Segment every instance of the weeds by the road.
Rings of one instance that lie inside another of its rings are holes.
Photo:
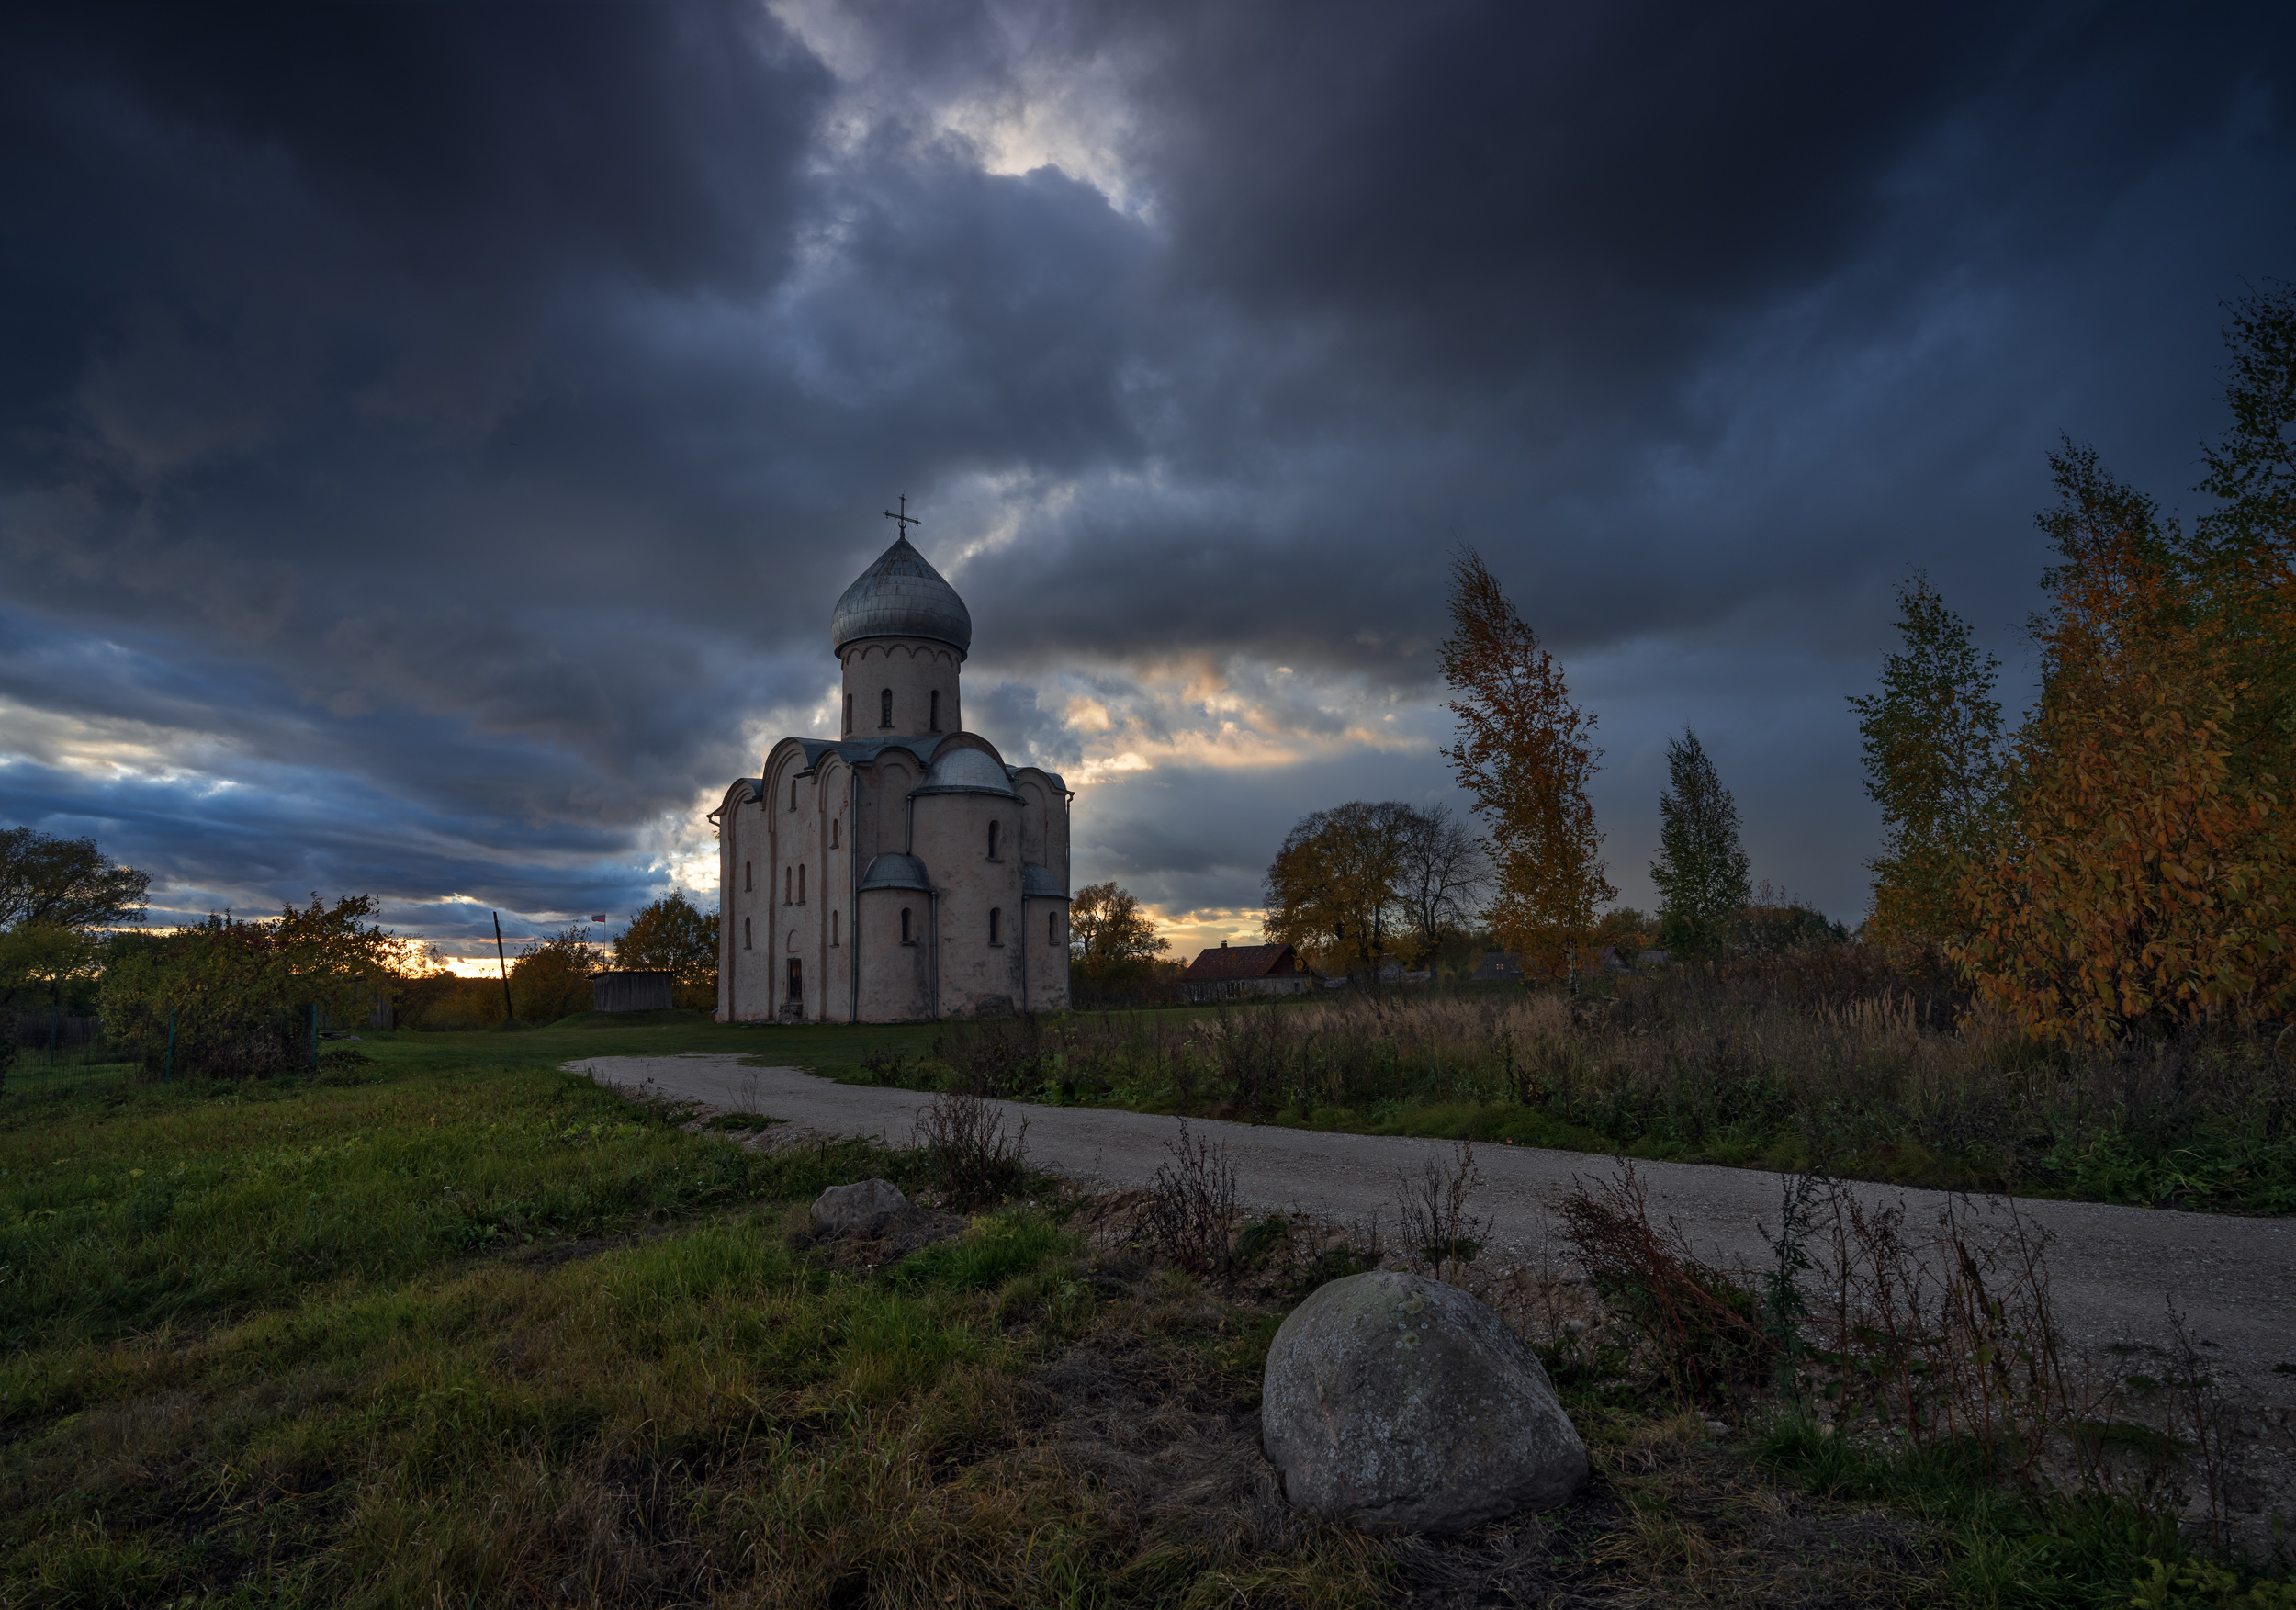
[[[1237,1212],[1236,1174],[1226,1149],[1201,1136],[1191,1136],[1183,1120],[1176,1139],[1167,1143],[1167,1161],[1160,1165],[1139,1219],[1139,1235],[1162,1256],[1186,1273],[1201,1278],[1226,1275],[1231,1264],[1231,1239]]]
[[[994,1204],[1019,1188],[1026,1177],[1026,1119],[1014,1134],[1007,1135],[1002,1114],[995,1104],[966,1090],[951,1090],[937,1097],[919,1112],[915,1122],[915,1142],[929,1160],[935,1178],[950,1205],[964,1211]]]
[[[1467,1264],[1474,1261],[1490,1233],[1490,1221],[1471,1211],[1471,1199],[1482,1182],[1470,1141],[1459,1141],[1447,1163],[1432,1155],[1424,1159],[1418,1177],[1399,1169],[1397,1199],[1399,1234],[1405,1251],[1432,1278],[1454,1281]]]
[[[1150,1109],[1796,1170],[1820,1160],[1848,1177],[1948,1187],[2257,1211],[2296,1211],[2296,1062],[2273,1041],[2193,1036],[2096,1054],[2044,1052],[1955,996],[1944,984],[1863,946],[1834,946],[1730,964],[1600,982],[1578,998],[1522,985],[1466,992],[1235,1004],[1200,1012],[1151,1011],[950,1025],[935,1033],[935,1057],[904,1076],[912,1082],[1050,1102],[1099,1101]]]
[[[1628,1163],[1612,1178],[1580,1182],[1559,1206],[1570,1236],[1607,1309],[1605,1327],[1567,1349],[1571,1365],[1652,1379],[1685,1400],[1761,1425],[1761,1457],[1829,1496],[1885,1498],[1949,1524],[1954,1584],[1980,1603],[2093,1603],[2124,1588],[2135,1565],[2184,1557],[2178,1525],[2197,1481],[2209,1548],[2228,1547],[2224,1464],[2227,1410],[2197,1345],[2172,1304],[2168,1391],[2157,1413],[2138,1413],[2103,1360],[2069,1355],[2055,1311],[2047,1258],[2051,1239],[2010,1201],[1951,1199],[1930,1228],[1908,1226],[1904,1209],[1823,1176],[1786,1181],[1771,1270],[1726,1270],[1698,1258],[1678,1225],[1654,1223],[1641,1183]],[[2268,1496],[2264,1514],[2251,1509],[2245,1548],[2282,1547]],[[2287,1590],[2268,1581],[2257,1606]]]

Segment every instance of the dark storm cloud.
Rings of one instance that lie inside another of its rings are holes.
[[[2151,318],[2205,327],[2240,276],[2277,272],[2290,248],[2289,25],[2263,7],[2195,17],[2137,7],[1928,10],[1413,7],[1206,7],[1111,47],[1141,57],[1142,159],[1170,224],[1174,282],[1244,321],[1256,428],[1237,433],[1219,406],[1201,439],[1178,431],[1156,445],[1230,495],[1207,508],[1102,507],[1071,521],[1048,615],[1081,624],[1059,647],[1080,648],[1105,623],[1078,607],[1115,565],[1141,626],[1120,640],[1144,648],[1172,630],[1212,646],[1254,636],[1296,657],[1358,664],[1425,646],[1442,580],[1430,555],[1455,534],[1478,541],[1556,595],[1540,622],[1563,645],[1593,646],[1651,623],[1710,624],[1782,584],[1829,601],[1967,524],[1962,493],[1998,496],[2009,455],[2023,476],[1996,530],[1944,538],[1996,546],[2040,490],[2040,449],[2084,419],[2043,412],[2097,373],[2092,343],[2125,344],[2129,328],[2111,294],[2134,274],[2090,261],[2133,199],[2183,241],[2182,275]],[[1962,462],[1888,490],[1886,509],[1852,502],[1797,520],[1835,471],[1817,420],[1809,440],[1732,441],[1761,387],[1816,393],[1847,358],[1903,366],[1912,388],[1955,298],[1996,298],[2060,341],[1978,355],[1911,422],[1894,397],[1859,397],[1869,430],[1929,432],[1975,409],[2020,412],[2019,439],[1961,444]],[[2144,188],[2166,168],[2215,144],[2188,185],[2251,161],[2250,185],[2193,217]],[[1283,566],[1280,602],[1205,585],[1219,565]],[[1656,483],[1709,472],[1697,510],[1649,508]],[[1779,540],[1831,535],[1816,569]],[[2155,390],[2169,377],[2123,366],[2110,384]],[[1626,593],[1617,550],[1647,556]],[[1844,533],[1885,555],[1842,556]],[[2180,451],[2200,422],[2177,417]]]
[[[1277,660],[1345,682],[1341,701],[1428,698],[1447,545],[1476,541],[1609,707],[1617,785],[1644,792],[1658,735],[1686,719],[1755,772],[1740,800],[1847,890],[1866,821],[1828,681],[1868,673],[1891,576],[1925,562],[1988,632],[2023,614],[2043,449],[2065,427],[2173,490],[2209,418],[2213,301],[2292,256],[2289,28],[2278,10],[1967,6],[1885,14],[1822,6],[946,6],[763,8],[695,5],[15,8],[0,28],[0,402],[2,815],[98,833],[192,897],[364,886],[408,902],[456,891],[522,912],[622,907],[653,882],[694,801],[756,765],[757,724],[805,722],[828,689],[826,609],[884,540],[872,512],[906,490],[976,615],[973,725],[1064,768],[1090,748],[1044,680],[1117,701],[1143,662],[1210,665],[1319,754],[1356,716],[1270,682]],[[1121,772],[1090,790],[1089,855],[1186,906],[1248,903],[1275,837],[1326,791],[1412,796],[1441,785],[1429,762],[1385,752],[1270,771]],[[996,141],[1041,125],[1095,159],[999,173]],[[1127,717],[1158,742],[1203,712],[1147,699]]]

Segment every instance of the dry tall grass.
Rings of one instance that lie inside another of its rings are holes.
[[[2065,1189],[2107,1199],[2224,1204],[2257,1210],[2296,1210],[2296,1065],[2276,1042],[2195,1035],[2093,1054],[2043,1051],[1919,969],[1900,969],[1859,946],[1836,946],[1751,960],[1715,974],[1682,969],[1574,997],[1536,987],[1495,993],[1409,993],[1227,1006],[1208,1016],[1159,1012],[1082,1014],[1052,1023],[965,1024],[942,1035],[940,1058],[971,1088],[1007,1095],[1111,1100],[1182,1110],[1412,1127],[1406,1115],[1432,1108],[1486,1109],[1480,1120],[1420,1130],[1786,1166],[1829,1162],[1838,1169],[1941,1184]],[[1509,1109],[1548,1120],[1548,1131],[1505,1117]]]

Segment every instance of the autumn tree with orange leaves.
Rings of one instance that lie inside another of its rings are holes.
[[[2284,1020],[2296,1009],[2296,816],[2290,815],[2289,756],[2296,727],[2296,296],[2286,287],[2239,304],[2228,332],[2234,427],[2212,452],[2201,488],[2220,501],[2189,530],[2102,470],[2093,452],[2069,445],[2053,458],[2060,505],[2040,518],[2059,560],[2044,577],[2050,605],[2033,625],[2043,672],[2041,699],[2010,749],[2000,828],[1971,864],[1959,892],[1966,931],[1952,949],[1979,993],[2046,1041],[2109,1046],[2133,1036],[2210,1023],[2251,1026]]]
[[[1458,719],[1458,742],[1443,751],[1487,828],[1496,895],[1487,915],[1496,938],[1536,968],[1576,971],[1588,953],[1598,906],[1616,897],[1599,852],[1602,840],[1586,792],[1602,753],[1591,742],[1594,719],[1573,703],[1561,669],[1472,548],[1462,547],[1454,558],[1451,608],[1455,629],[1441,647],[1441,669],[1457,697],[1447,706]]]

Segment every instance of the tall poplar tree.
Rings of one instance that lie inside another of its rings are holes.
[[[1900,650],[1884,658],[1881,692],[1848,700],[1858,715],[1867,793],[1880,805],[1885,826],[1885,850],[1867,864],[1873,879],[1869,929],[1879,937],[1935,943],[1966,930],[1967,918],[1956,894],[1973,856],[1978,852],[2001,795],[2001,705],[1995,694],[1999,661],[1975,648],[1966,623],[1947,606],[1924,574],[1917,570],[1898,590]]]
[[[1651,866],[1651,878],[1662,895],[1659,943],[1678,955],[1706,958],[1721,952],[1731,923],[1747,903],[1750,894],[1749,860],[1740,842],[1739,812],[1693,730],[1686,729],[1682,737],[1668,742],[1671,789],[1660,797],[1661,828],[1660,857]]]
[[[1577,970],[1586,953],[1599,906],[1614,899],[1587,788],[1602,754],[1591,742],[1595,719],[1573,704],[1561,669],[1472,548],[1462,547],[1454,559],[1451,603],[1454,629],[1440,649],[1442,669],[1457,697],[1446,705],[1458,719],[1458,742],[1443,751],[1486,827],[1497,893],[1487,917],[1501,943],[1537,967]]]

